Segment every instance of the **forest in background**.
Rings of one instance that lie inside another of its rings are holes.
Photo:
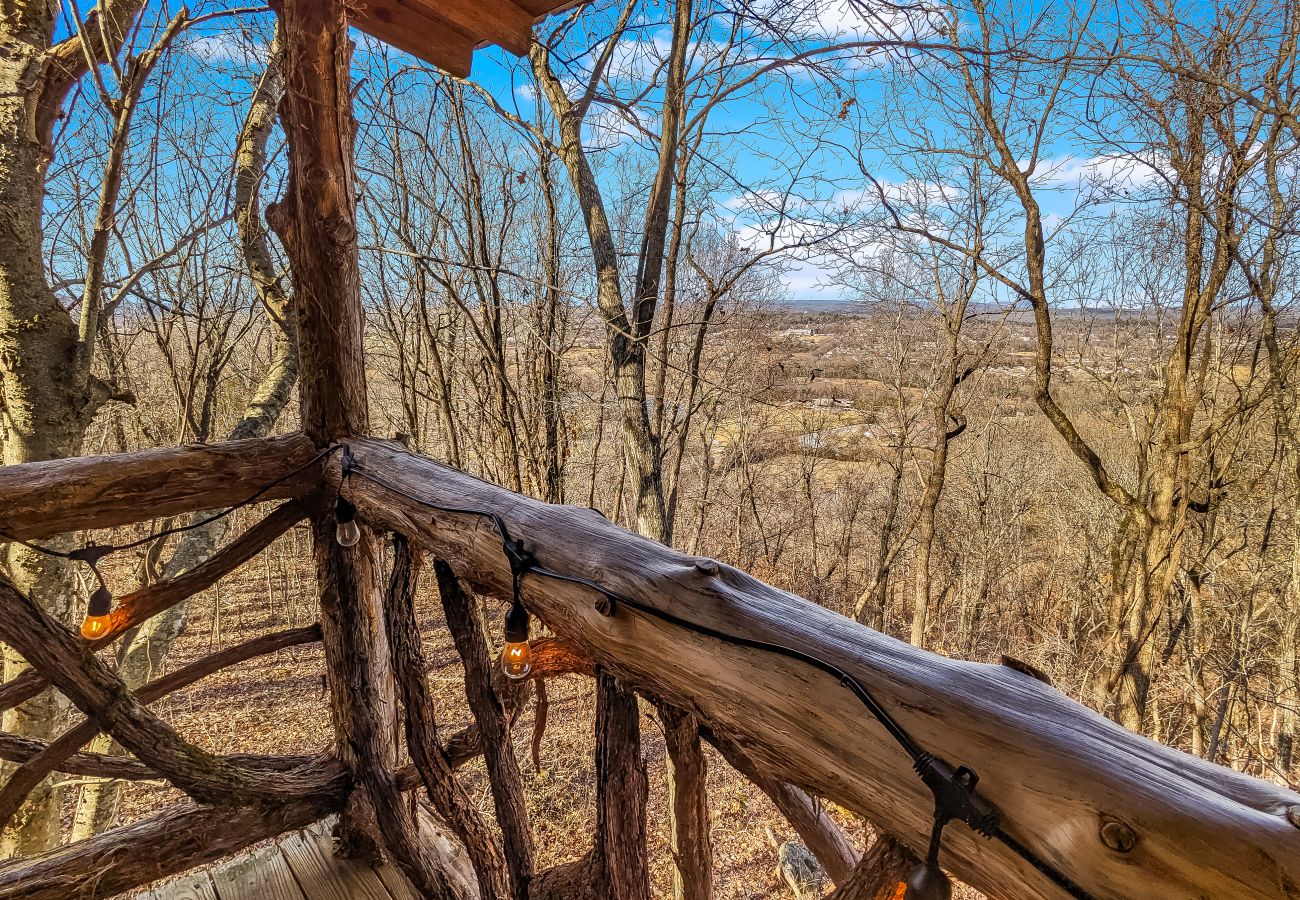
[[[465,83],[359,37],[355,64],[361,268],[375,430],[471,473],[544,500],[590,506],[640,533],[731,564],[924,648],[976,660],[1015,656],[1078,700],[1159,741],[1295,788],[1300,778],[1300,438],[1295,417],[1296,55],[1300,10],[1292,3],[967,4],[601,0],[588,11],[543,22],[528,59],[485,58]],[[285,159],[274,111],[284,86],[270,16],[229,5],[116,3],[84,20],[121,47],[67,87],[46,123],[48,161],[26,146],[25,75],[9,68],[0,134],[4,228],[0,230],[0,434],[6,463],[292,431],[296,346],[286,313],[293,301],[274,227]],[[49,785],[5,835],[6,853],[29,853],[118,821],[120,784]],[[197,618],[183,605],[147,623],[118,654],[118,668],[135,685],[159,673],[184,632],[214,633],[216,605]],[[75,572],[9,544],[5,567],[14,581],[70,623],[79,619],[87,591]],[[150,545],[112,575],[117,593],[191,566],[229,536],[217,525]],[[5,730],[48,739],[69,714],[54,696],[6,715]],[[788,303],[820,293],[845,309],[814,315]],[[78,13],[65,4],[47,29],[67,36]]]

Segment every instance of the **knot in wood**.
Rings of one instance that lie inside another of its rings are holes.
[[[1135,847],[1138,840],[1137,835],[1130,826],[1119,820],[1107,817],[1103,817],[1099,833],[1100,839],[1109,849],[1118,853],[1128,853]]]
[[[720,570],[720,566],[715,560],[707,558],[697,559],[694,565],[697,571],[710,576],[715,576],[719,574]]]
[[[1297,828],[1300,828],[1300,805],[1290,805],[1286,811],[1286,817],[1289,822]]]

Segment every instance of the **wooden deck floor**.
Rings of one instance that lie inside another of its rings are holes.
[[[391,865],[376,867],[334,857],[331,833],[334,820],[327,820],[307,830],[283,836],[270,845],[261,846],[136,895],[141,900],[418,900],[418,896],[401,873]]]

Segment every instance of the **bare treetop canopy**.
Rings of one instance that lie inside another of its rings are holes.
[[[519,56],[527,55],[533,23],[553,13],[578,5],[581,0],[363,0],[351,14],[352,25],[366,33],[458,77],[467,77],[470,73],[474,51],[485,44],[495,44]]]

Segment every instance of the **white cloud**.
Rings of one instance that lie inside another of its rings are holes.
[[[184,49],[189,55],[208,63],[219,65],[235,65],[247,67],[257,66],[264,63],[268,54],[267,45],[235,32],[223,32],[215,34],[192,36],[185,41]]]

